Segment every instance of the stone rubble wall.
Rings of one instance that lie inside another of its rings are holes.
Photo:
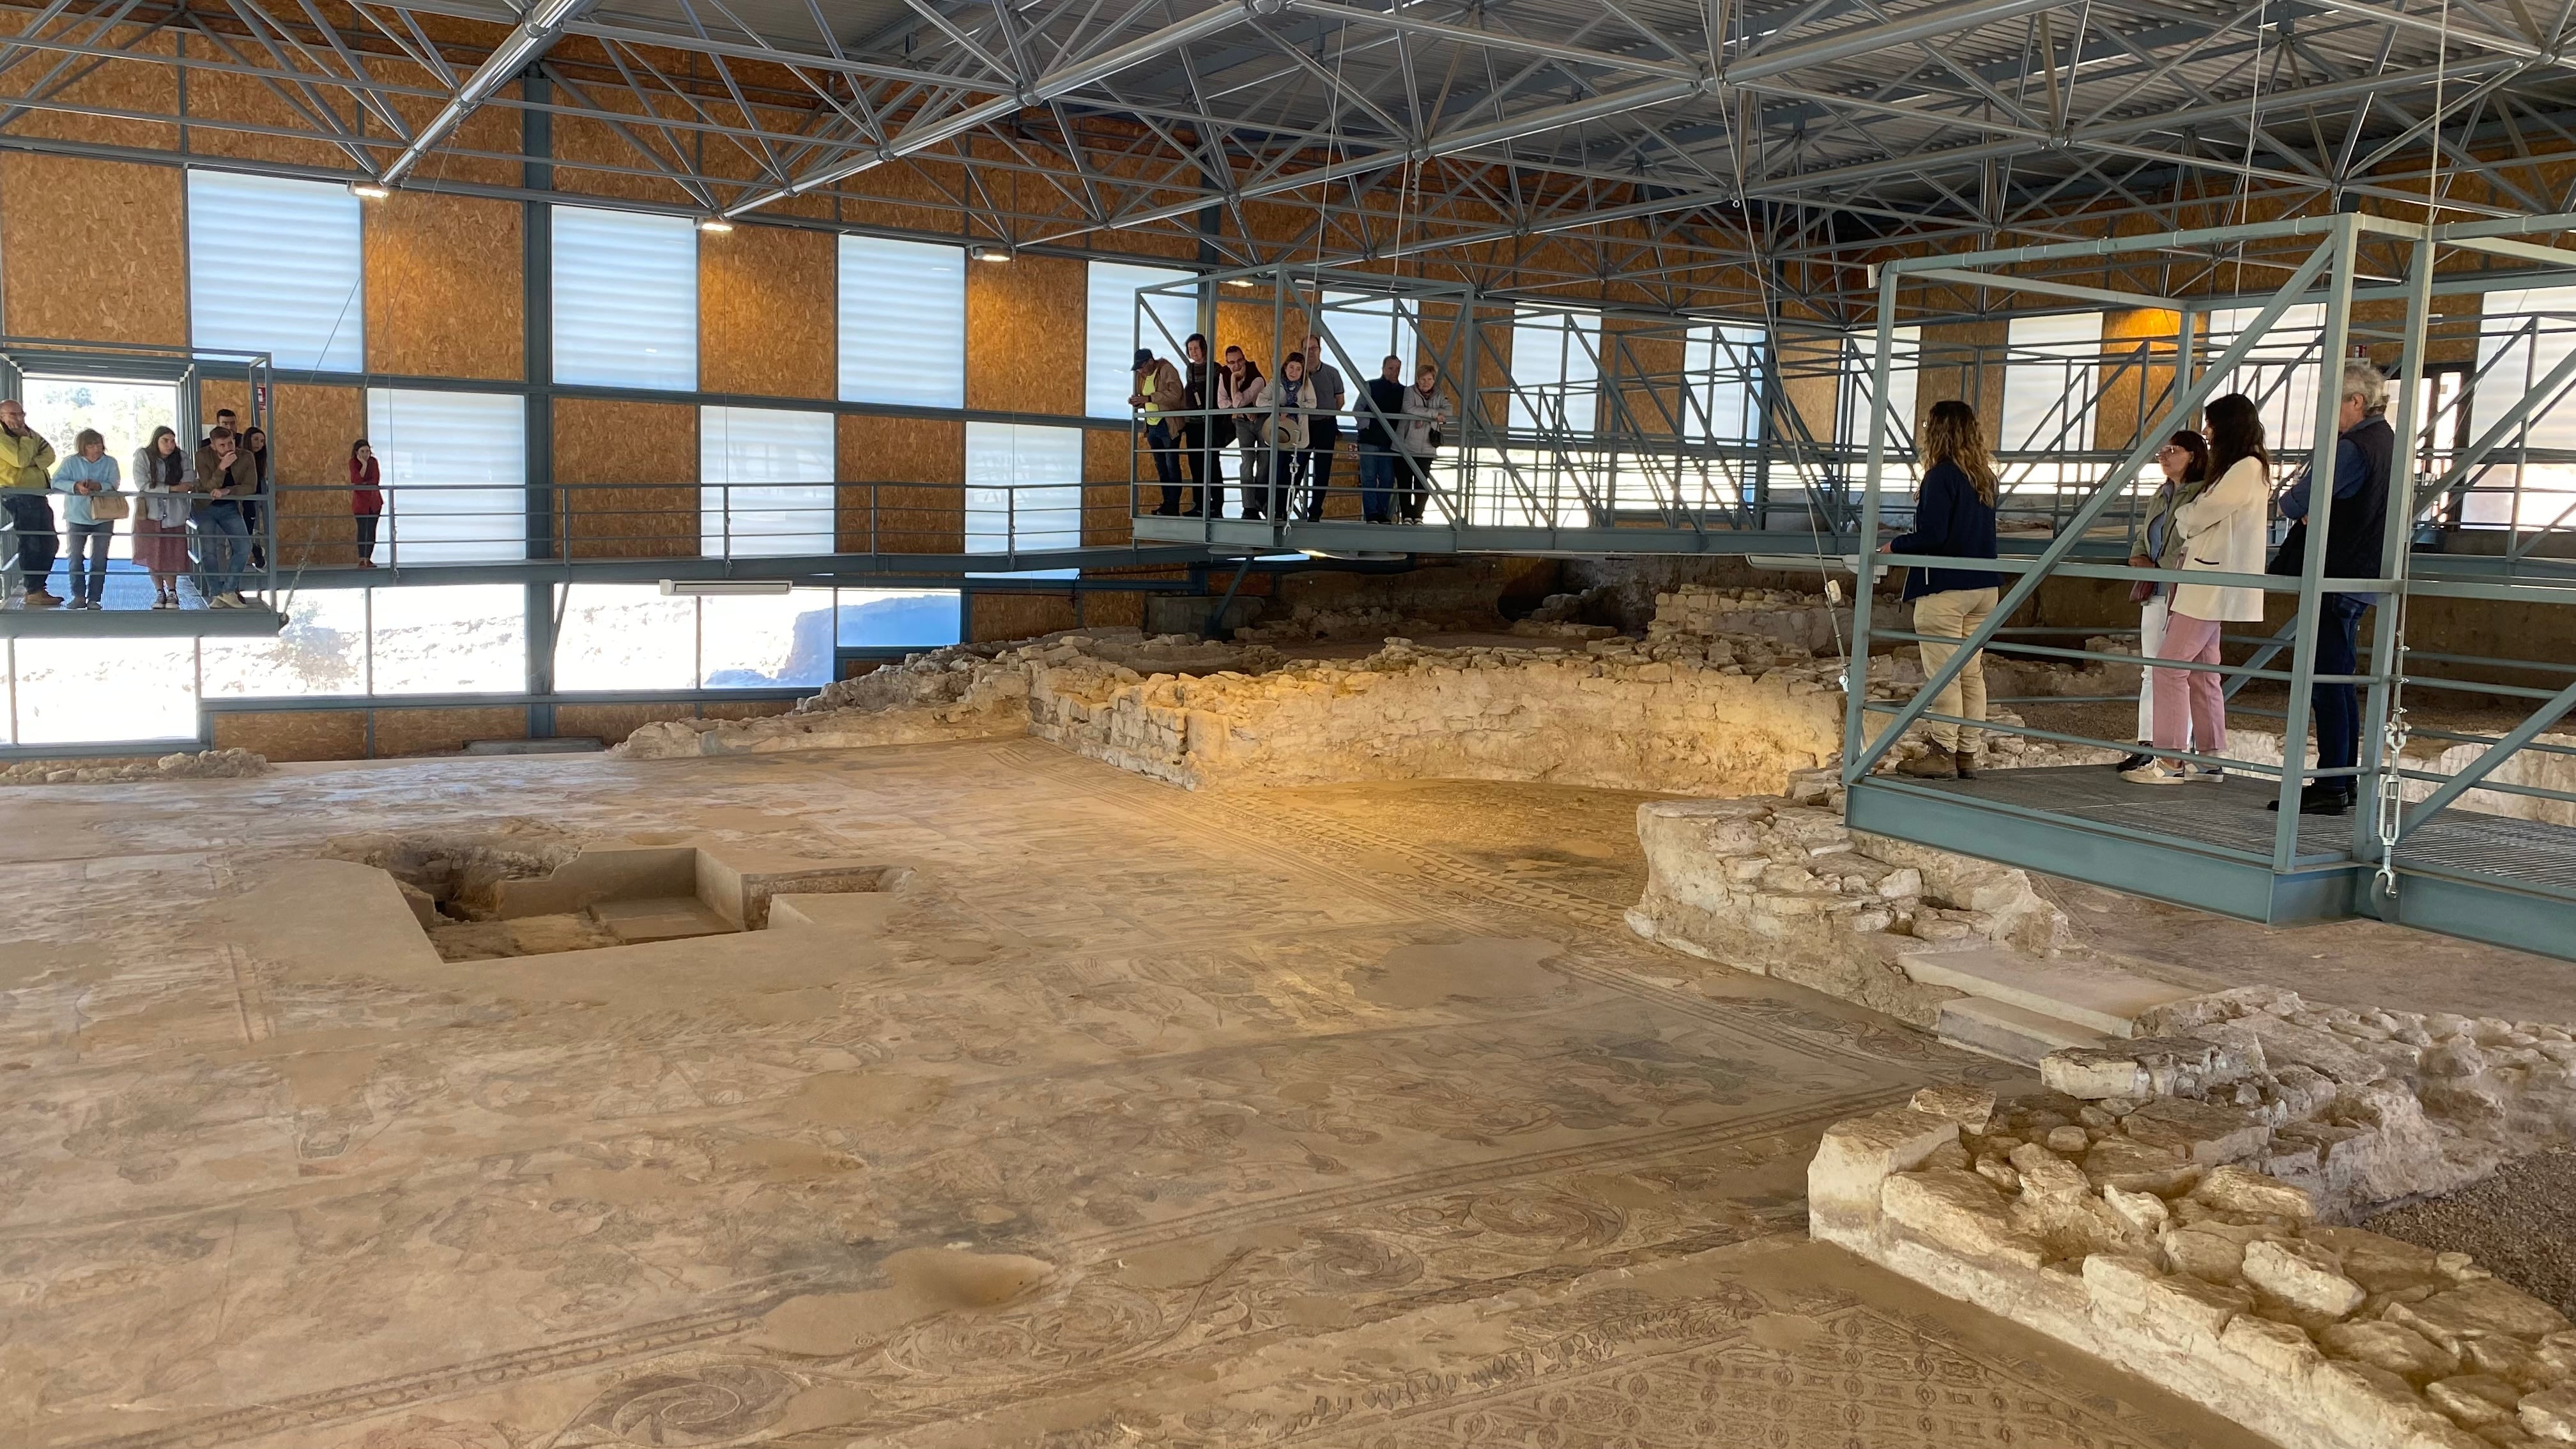
[[[1792,797],[1646,802],[1638,808],[1638,832],[1650,873],[1642,898],[1625,916],[1632,930],[1692,955],[1810,987],[1930,1030],[1953,989],[1913,982],[1898,961],[1929,944],[1989,942],[2040,957],[2056,955],[2068,928],[2064,915],[2035,892],[2025,871],[1848,829],[1831,799],[1831,772],[1819,770],[1791,780]]]
[[[243,749],[217,749],[192,752],[176,752],[153,759],[80,759],[20,762],[0,771],[0,785],[78,784],[257,777],[268,773],[271,767],[265,756]]]
[[[1792,771],[1824,765],[1838,744],[1841,724],[1835,665],[1761,637],[1644,643],[1616,638],[1569,647],[1431,649],[1400,640],[1359,661],[1289,661],[1271,648],[1210,644],[1176,635],[1150,640],[1132,631],[1054,636],[1027,645],[939,650],[831,687],[789,715],[737,721],[673,721],[640,728],[620,750],[631,758],[666,758],[1034,734],[1090,757],[1190,788],[1412,778],[1477,778],[1715,794],[1776,793]]]
[[[1758,635],[1822,656],[1846,653],[1853,623],[1849,604],[1830,604],[1824,595],[1773,589],[1686,585],[1656,595],[1654,617],[1647,629],[1648,639]]]
[[[2343,1224],[2400,1198],[2452,1190],[2485,1175],[2508,1152],[2566,1140],[2576,1125],[2576,1037],[2559,1025],[2312,1006],[2288,991],[2254,986],[2174,1003],[2143,1014],[2137,1038],[2053,1054],[2041,1063],[2047,1091],[1997,1110],[1991,1095],[1959,1087],[1925,1088],[1910,1104],[1831,1127],[1808,1170],[1811,1231],[1950,1296],[1979,1305],[2151,1379],[2294,1449],[2474,1449],[2576,1442],[2576,1329],[2554,1308],[2497,1280],[2463,1253],[2439,1253]]]

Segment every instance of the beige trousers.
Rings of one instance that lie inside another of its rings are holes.
[[[1994,587],[1969,590],[1951,590],[1924,595],[1915,601],[1914,631],[1921,635],[1962,639],[1982,625],[1997,604],[1999,593]],[[1987,718],[1986,691],[1980,650],[1932,700],[1928,712],[1977,721]],[[1977,749],[1982,732],[1941,721],[1926,721],[1926,729],[1938,746],[1952,751]],[[1956,646],[1926,642],[1919,644],[1921,659],[1927,678],[1938,671],[1956,651]]]

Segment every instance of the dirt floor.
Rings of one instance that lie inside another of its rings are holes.
[[[2466,1251],[2505,1281],[2576,1317],[2576,1151],[2560,1149],[2528,1156],[2507,1164],[2492,1177],[2461,1192],[2382,1213],[2366,1224],[2373,1230],[2440,1251]]]

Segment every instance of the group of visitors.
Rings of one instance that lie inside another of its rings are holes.
[[[31,608],[101,609],[116,522],[131,519],[134,562],[154,583],[154,609],[181,608],[180,582],[189,580],[210,609],[257,607],[244,593],[252,575],[267,568],[265,510],[275,491],[266,431],[241,425],[233,409],[222,409],[194,451],[184,447],[173,427],[159,426],[122,469],[95,428],[79,431],[71,457],[58,459],[52,443],[29,428],[21,401],[0,399],[0,494],[14,537],[22,604]],[[369,568],[383,505],[380,468],[365,438],[352,444],[348,473],[361,568]],[[55,595],[49,587],[58,549],[63,553],[68,597]],[[61,519],[71,538],[66,550],[56,529],[51,493],[65,493]]]
[[[1339,369],[1323,359],[1321,338],[1313,336],[1278,362],[1278,376],[1267,377],[1239,346],[1228,346],[1212,365],[1206,336],[1194,333],[1185,342],[1185,366],[1157,356],[1149,347],[1136,350],[1131,406],[1139,410],[1162,494],[1156,515],[1183,515],[1183,464],[1197,493],[1190,516],[1223,517],[1226,481],[1221,457],[1232,447],[1242,451],[1237,475],[1244,519],[1319,521],[1323,515],[1346,415],[1358,422],[1355,439],[1362,515],[1371,523],[1422,522],[1431,494],[1429,470],[1455,415],[1432,364],[1420,365],[1410,386],[1404,380],[1404,358],[1388,355],[1354,407]]]
[[[2299,572],[2305,562],[2311,479],[2303,478],[2279,498],[2280,514],[2297,525],[2267,563],[2264,544],[2272,500],[2264,424],[2252,399],[2231,393],[2207,405],[2206,432],[2174,432],[2154,455],[2163,477],[2130,565],[2193,574],[2249,576]],[[2158,786],[2220,780],[2224,769],[2176,754],[2220,757],[2226,749],[2226,696],[2219,661],[2224,626],[2263,620],[2265,590],[2249,584],[2184,580],[2138,582],[2131,596],[2141,607],[2141,656],[2154,661],[2141,685],[2137,751],[2118,766],[2127,781]],[[1975,410],[1964,401],[1942,401],[1929,409],[1920,449],[1926,463],[1912,531],[1883,544],[1885,552],[1962,559],[1997,557],[1996,476]],[[2379,575],[2395,436],[2385,417],[2387,379],[2368,361],[2352,360],[2342,370],[2338,442],[2323,566],[2327,578],[2371,578]],[[2302,788],[2298,808],[2305,814],[2345,814],[2356,803],[2360,724],[2356,671],[2359,621],[2372,602],[2365,594],[2324,594],[2311,698],[2320,778]],[[1996,572],[1947,565],[1910,568],[1902,597],[1912,602],[1923,670],[1934,676],[1997,607],[2001,581]],[[1972,778],[1987,708],[1981,657],[1972,656],[1927,705],[1932,750],[1900,763],[1898,772],[1920,778]]]

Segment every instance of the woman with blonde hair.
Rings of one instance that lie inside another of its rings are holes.
[[[2180,571],[2260,576],[2265,570],[2265,524],[2269,506],[2268,465],[2263,424],[2255,404],[2242,394],[2229,394],[2210,403],[2207,410],[2211,484],[2202,493],[2173,507],[2170,516]],[[2260,587],[2185,582],[2174,587],[2156,659],[2172,663],[2218,664],[2224,623],[2261,621],[2265,611]],[[2224,690],[2221,676],[2209,669],[2153,668],[2152,744],[2158,749],[2222,756],[2226,746]],[[2121,772],[2131,782],[2159,785],[2218,779],[2220,768],[2158,757]]]
[[[1997,480],[1974,408],[1965,402],[1948,399],[1931,407],[1921,434],[1921,454],[1929,463],[1917,501],[1914,530],[1883,545],[1889,553],[1991,559],[1997,557]],[[2000,578],[1995,572],[1946,566],[1910,567],[1902,598],[1914,602],[1914,632],[1925,637],[1918,647],[1927,677],[1938,672],[1960,646],[1932,641],[1964,639],[1982,625],[1998,602]],[[1950,718],[1926,721],[1935,749],[1898,766],[1899,773],[1929,779],[1972,778],[1982,732],[1957,720],[1983,723],[1987,713],[1981,650],[1932,698],[1929,713]]]

